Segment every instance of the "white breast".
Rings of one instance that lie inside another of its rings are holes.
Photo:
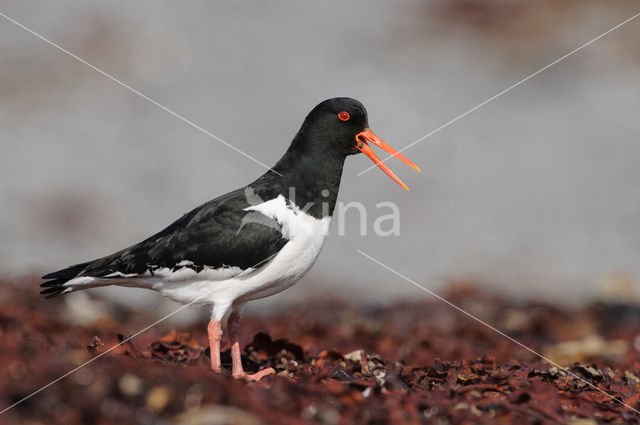
[[[315,262],[322,248],[328,232],[331,216],[318,219],[300,210],[297,206],[289,204],[281,194],[276,198],[258,205],[247,207],[245,211],[256,211],[268,217],[276,220],[282,227],[283,237],[290,240],[273,259],[270,263],[256,274],[256,278],[264,282],[260,287],[243,295],[241,300],[248,300],[261,298],[275,294],[291,286],[306,274]],[[248,277],[240,280],[250,281],[252,277]]]

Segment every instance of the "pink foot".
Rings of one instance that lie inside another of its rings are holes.
[[[238,373],[234,373],[232,376],[236,379],[244,379],[248,381],[258,381],[264,377],[270,375],[275,374],[275,370],[270,367],[259,371],[254,374],[248,374],[243,371]]]
[[[243,370],[239,342],[239,326],[240,314],[237,312],[232,312],[228,320],[228,326],[231,345],[232,367],[232,376],[236,379],[244,379],[248,381],[258,381],[264,377],[275,373],[274,369],[270,367],[257,372],[254,374],[248,374]]]

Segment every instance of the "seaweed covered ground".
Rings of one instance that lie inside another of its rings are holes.
[[[209,371],[204,323],[176,329],[165,321],[112,350],[108,350],[152,321],[139,313],[104,317],[89,323],[71,323],[65,319],[67,305],[61,298],[43,303],[37,294],[38,280],[0,281],[0,411],[87,361],[91,362],[0,415],[1,424],[178,424],[182,425],[325,424],[537,424],[570,423],[583,425],[606,423],[640,424],[640,382],[640,308],[632,305],[597,303],[576,309],[539,302],[515,302],[467,285],[452,286],[444,298],[568,369],[568,373],[441,301],[429,297],[382,307],[364,307],[336,301],[318,300],[292,306],[288,311],[244,319],[246,369],[272,366],[278,373],[252,384]]]

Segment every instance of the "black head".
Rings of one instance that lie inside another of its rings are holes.
[[[358,101],[351,98],[342,97],[325,100],[318,105],[309,113],[291,147],[302,149],[311,149],[317,152],[322,151],[337,158],[343,159],[348,155],[362,152],[368,157],[391,178],[403,187],[408,190],[407,186],[380,160],[370,147],[369,143],[374,144],[419,171],[418,167],[390,146],[384,142],[369,129],[366,108]]]
[[[359,153],[363,153],[367,156],[390,177],[404,188],[408,190],[407,186],[378,158],[369,145],[370,143],[384,150],[419,171],[420,169],[398,152],[384,142],[369,129],[368,124],[367,112],[362,103],[352,98],[342,97],[329,99],[320,103],[308,114],[286,153],[273,169],[280,176],[294,176],[297,181],[314,179],[324,181],[330,178],[335,180],[339,183],[340,176],[346,156]]]
[[[306,117],[297,138],[300,143],[305,145],[298,147],[304,149],[320,149],[326,152],[331,152],[337,155],[345,156],[358,153],[358,146],[357,135],[368,128],[367,110],[358,100],[346,97],[327,99],[317,105]]]

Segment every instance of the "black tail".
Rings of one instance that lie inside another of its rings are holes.
[[[69,288],[63,285],[70,280],[78,276],[91,262],[79,264],[42,276],[42,279],[48,280],[40,285],[41,287],[46,288],[39,293],[45,296],[46,299],[52,298],[62,294],[62,293]]]

